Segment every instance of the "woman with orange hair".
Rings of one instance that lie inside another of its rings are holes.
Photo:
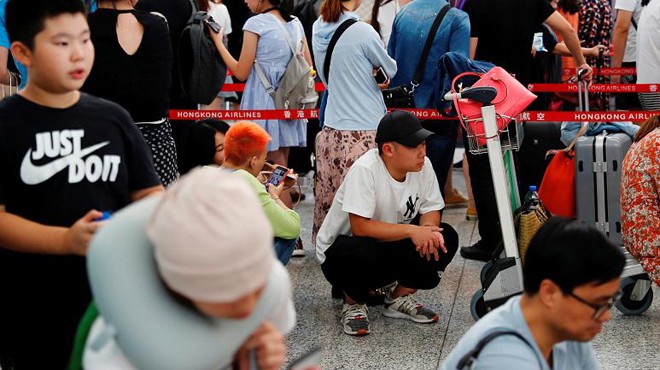
[[[272,226],[275,238],[274,246],[278,259],[286,266],[295,248],[296,241],[300,234],[301,225],[300,216],[281,201],[280,197],[284,189],[284,180],[278,186],[268,183],[264,186],[257,178],[266,162],[268,144],[271,139],[267,132],[256,123],[247,121],[241,121],[232,125],[225,135],[224,142],[224,151],[225,159],[222,167],[235,171],[236,175],[244,178],[252,187],[257,195],[266,215]]]
[[[635,141],[629,150],[623,162],[621,188],[621,212],[623,244],[633,257],[638,260],[653,281],[660,286],[660,116],[656,115],[643,123],[636,135]]]

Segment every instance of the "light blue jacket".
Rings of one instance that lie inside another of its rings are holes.
[[[388,52],[396,61],[399,68],[391,82],[390,87],[406,84],[411,82],[432,25],[439,11],[448,3],[444,0],[414,0],[406,6],[396,15],[388,47]],[[434,108],[433,99],[434,92],[437,83],[438,61],[442,55],[450,51],[460,53],[469,59],[470,23],[466,13],[452,7],[445,16],[437,32],[428,57],[423,77],[415,91],[414,98],[415,106],[419,108]]]
[[[323,75],[325,55],[331,39],[339,25],[348,18],[359,19],[356,13],[348,12],[341,15],[338,21],[334,23],[328,23],[319,18],[313,25],[312,47],[317,71],[329,93],[325,114],[325,125],[334,129],[354,131],[361,130],[375,130],[380,120],[386,113],[386,108],[381,93],[373,76],[373,68],[382,67],[388,76],[394,76],[397,70],[396,62],[389,57],[378,34],[370,24],[359,22],[353,25],[345,31],[335,46],[332,56],[329,84]]]

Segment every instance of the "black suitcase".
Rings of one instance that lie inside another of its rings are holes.
[[[550,161],[551,157],[546,158],[546,153],[550,150],[562,149],[566,146],[560,141],[561,129],[561,122],[525,122],[523,127],[524,129],[524,139],[518,154],[519,172],[519,182],[521,194],[525,194],[530,185],[540,186],[546,168]]]

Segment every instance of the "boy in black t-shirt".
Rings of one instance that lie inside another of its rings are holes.
[[[162,190],[146,144],[127,112],[116,104],[78,92],[93,65],[94,52],[85,15],[85,8],[81,0],[9,0],[5,9],[12,54],[28,68],[27,86],[17,94],[0,102],[0,247],[0,290],[2,294],[0,310],[0,360],[4,359],[3,369],[30,369],[65,369],[77,323],[91,298],[87,281],[84,258],[90,238],[102,224],[96,221],[102,216],[101,211],[116,211],[133,201]]]

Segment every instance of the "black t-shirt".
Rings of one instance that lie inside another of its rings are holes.
[[[91,73],[81,90],[97,96],[112,100],[128,110],[135,122],[156,121],[168,115],[169,97],[173,57],[167,22],[163,17],[142,11],[103,9],[99,9],[90,15],[88,19],[96,55]],[[131,12],[144,28],[143,38],[136,52],[130,56],[123,50],[118,41],[116,27],[119,14]]]
[[[179,65],[178,57],[180,36],[188,21],[192,13],[192,8],[189,0],[140,0],[134,8],[149,12],[157,12],[163,15],[167,20],[170,33],[170,40],[174,56],[174,62],[172,70],[172,87],[170,91],[170,109],[194,109],[198,106],[182,97],[181,84],[179,76]]]
[[[154,169],[149,148],[127,112],[117,104],[83,93],[77,103],[66,109],[49,108],[34,103],[16,94],[0,102],[0,202],[5,205],[6,211],[36,222],[57,226],[70,226],[92,208],[103,211],[116,211],[130,203],[131,192],[158,185],[160,181]],[[85,268],[85,259],[81,257],[19,253],[0,247],[0,290],[2,297],[0,316],[0,353],[8,346],[15,346],[14,352],[31,348],[33,355],[57,346],[60,352],[71,346],[77,322],[91,299]],[[50,368],[64,368],[57,360],[45,358]],[[53,350],[60,358],[68,355]]]
[[[115,211],[129,204],[131,192],[158,185],[159,179],[155,172],[148,146],[126,111],[115,103],[82,93],[78,102],[69,108],[61,109],[48,108],[34,103],[17,94],[0,102],[0,167],[3,176],[0,181],[0,204],[4,204],[7,211],[43,224],[62,226],[70,226],[92,208],[104,211]]]
[[[515,74],[517,79],[524,84],[529,83],[529,70],[534,30],[547,19],[555,11],[546,0],[468,0],[463,10],[469,15],[471,26],[471,37],[479,38],[476,52],[475,59],[489,61]]]

